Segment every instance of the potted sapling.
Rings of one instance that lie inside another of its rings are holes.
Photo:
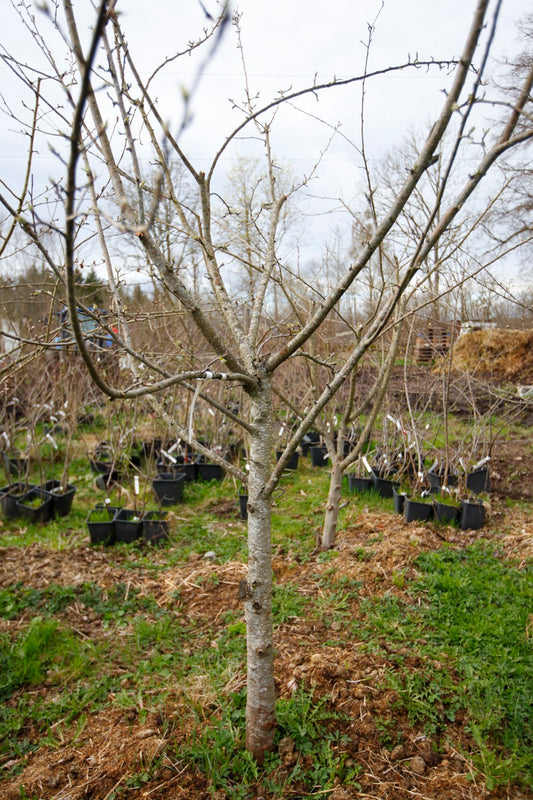
[[[433,492],[434,516],[440,523],[455,525],[459,524],[461,513],[461,507],[457,497],[457,489],[442,486],[438,493]]]
[[[172,471],[168,472],[159,472],[156,477],[152,480],[152,489],[158,503],[163,506],[174,505],[183,500],[184,486],[186,478],[184,471]]]
[[[175,443],[165,448],[160,448],[160,456],[157,462],[157,467],[159,474],[167,474],[174,473],[183,475],[185,482],[191,482],[196,481],[198,477],[198,463],[190,456],[187,446],[183,447],[179,438]]]
[[[481,460],[469,468],[463,458],[459,460],[464,471],[460,487],[461,496],[460,505],[461,510],[460,513],[459,523],[462,530],[473,529],[478,529],[482,527],[484,523],[486,514],[486,509],[482,499],[479,496],[483,486],[489,485],[488,469],[484,470],[484,465],[488,463],[488,457]],[[483,470],[483,478],[477,480],[477,474],[478,469]],[[476,475],[475,481],[472,481],[471,475]]]
[[[430,499],[431,493],[426,481],[424,470],[425,458],[423,452],[424,435],[415,420],[408,392],[406,392],[406,398],[410,419],[410,426],[405,426],[400,419],[387,413],[387,419],[392,422],[396,430],[396,437],[400,436],[401,443],[396,452],[395,461],[396,465],[395,476],[400,483],[406,476],[410,478],[410,486],[409,491],[399,492],[394,490],[395,508],[401,513],[402,508],[406,522],[419,521],[428,521],[433,515],[433,505]]]
[[[240,518],[245,521],[248,519],[248,487],[245,483],[241,483],[239,487],[238,494],[238,505]],[[245,470],[249,472],[249,465],[247,461],[245,465]]]
[[[356,462],[356,470],[348,474],[348,484],[350,492],[359,493],[369,492],[373,486],[372,472],[372,467],[368,459],[367,454],[359,456]]]
[[[109,496],[103,503],[98,505],[90,511],[86,519],[86,522],[92,544],[112,545],[115,541],[115,516],[119,509],[115,506],[112,506]]]
[[[466,486],[467,490],[475,494],[480,494],[491,491],[490,482],[489,466],[490,456],[487,455],[475,463],[466,473]]]
[[[486,511],[484,503],[478,498],[468,498],[461,501],[460,522],[460,526],[462,530],[474,529],[478,529],[482,527],[485,521]]]
[[[163,510],[162,505],[167,504],[162,501],[167,498],[165,494],[161,500],[155,491],[158,507],[157,509],[144,510],[142,517],[142,534],[144,542],[153,545],[157,545],[163,543],[168,537],[170,516],[168,510]],[[184,482],[184,476],[180,476],[180,482],[182,486]]]
[[[16,439],[11,439],[4,431],[4,442],[8,443],[7,449],[3,453],[4,468],[8,478],[14,478],[17,483],[27,483],[30,466],[30,458],[32,439],[29,431],[24,432],[19,432]],[[22,448],[16,445],[25,436],[25,447]]]
[[[60,479],[49,479],[44,483],[43,488],[51,494],[53,502],[54,515],[63,517],[69,514],[72,507],[73,500],[77,487],[69,481],[69,472],[72,454],[72,450],[75,425],[74,420],[65,412],[60,412],[61,422],[61,430],[66,434],[65,446]],[[52,431],[46,433],[45,436],[51,444],[56,454],[60,450],[53,434],[53,430],[58,430],[56,426]]]
[[[427,521],[433,517],[433,503],[431,497],[432,493],[423,468],[424,460],[421,448],[420,439],[417,435],[415,428],[412,432],[413,435],[412,444],[409,449],[411,460],[409,471],[411,478],[411,487],[409,495],[406,495],[404,499],[403,510],[406,522],[419,521]]]
[[[130,543],[139,539],[142,537],[142,512],[139,507],[139,479],[137,475],[134,476],[134,508],[120,508],[117,512],[114,519],[115,525],[115,538],[118,543]]]
[[[35,486],[21,496],[17,501],[17,506],[19,515],[31,522],[38,523],[47,523],[53,516],[53,502],[50,494],[40,487]]]
[[[164,542],[168,539],[169,525],[169,511],[158,510],[153,510],[145,511],[142,521],[143,539],[147,544],[154,545],[158,545]]]
[[[427,487],[422,486],[422,481],[424,476],[421,471],[417,476],[411,495],[405,496],[404,505],[404,515],[407,522],[418,521],[426,521],[432,518],[433,514],[433,506],[431,490]]]
[[[376,449],[374,458],[372,462],[372,477],[374,488],[382,497],[393,498],[394,492],[400,485],[402,474],[401,461],[398,456],[403,452],[397,442],[397,422],[393,416],[388,414],[383,417],[382,440],[380,445]],[[391,434],[389,422],[395,424]]]
[[[34,487],[34,484],[29,483],[28,479],[29,459],[25,459],[24,469],[19,471],[14,469],[14,463],[11,458],[11,455],[6,463],[6,454],[4,454],[4,461],[7,478],[16,476],[16,480],[9,482],[0,489],[0,507],[5,518],[10,519],[14,519],[21,515],[17,503],[27,491]],[[11,439],[8,434],[4,430],[3,438],[9,448],[11,444]],[[22,467],[22,462],[17,462],[18,467]]]
[[[309,451],[310,452],[312,465],[315,467],[322,467],[326,465],[329,457],[326,445],[321,443],[317,443],[310,446]]]

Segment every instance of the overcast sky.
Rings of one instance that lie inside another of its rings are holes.
[[[369,62],[370,70],[395,65],[417,55],[421,59],[449,59],[459,57],[473,14],[476,0],[385,0],[383,5],[375,0],[268,0],[240,0],[231,6],[240,10],[245,59],[251,93],[259,95],[258,103],[269,101],[280,89],[299,88],[318,80],[358,75],[363,71],[369,23],[376,22]],[[331,137],[331,126],[341,122],[342,137],[336,137],[319,168],[312,191],[350,202],[356,192],[361,169],[352,143],[359,143],[360,91],[357,86],[350,91],[336,90],[297,103],[299,111],[280,112],[275,120],[273,140],[276,155],[299,175],[308,174]],[[447,71],[413,70],[369,82],[366,106],[366,135],[369,155],[375,162],[409,132],[433,121],[452,79]],[[180,141],[195,166],[207,169],[220,144],[242,118],[229,101],[243,101],[242,63],[233,30],[229,29],[209,62],[192,101],[192,119]],[[163,59],[199,36],[206,20],[199,0],[118,0],[123,27],[144,77]],[[193,87],[200,60],[187,57],[172,65],[157,86],[158,107],[176,131],[183,109],[181,90]],[[531,9],[530,0],[503,0],[491,69],[518,51],[516,22]],[[4,182],[20,182],[28,141],[12,132],[13,123],[3,116],[0,128],[0,166]],[[31,61],[35,51],[9,0],[2,0],[2,25],[0,39],[3,48]],[[18,111],[23,99],[13,77],[0,65],[0,91]],[[36,171],[51,178],[62,168],[41,141]],[[253,142],[242,140],[221,160],[219,182],[237,152],[253,153]],[[74,0],[75,9],[87,14],[90,0]],[[204,0],[204,6],[215,15],[218,7],[215,0]],[[44,17],[40,23],[42,36],[48,36],[49,22]],[[328,125],[315,121],[314,117],[328,120]]]
[[[319,80],[363,74],[369,23],[376,22],[370,56],[370,69],[394,65],[418,54],[421,59],[446,59],[460,56],[475,4],[474,0],[385,0],[383,5],[375,0],[310,0],[269,0],[268,4],[253,0],[241,0],[232,7],[240,9],[244,52],[251,91],[266,101],[280,90],[310,85],[316,73]],[[436,70],[429,74],[421,70],[373,81],[369,86],[367,118],[376,152],[398,140],[411,125],[427,121],[442,101],[441,90],[449,86],[450,77]],[[205,72],[194,106],[195,120],[187,135],[187,145],[202,158],[211,154],[205,142],[219,140],[239,117],[237,113],[231,114],[228,98],[239,100],[243,98],[241,61],[233,33],[229,31]],[[146,0],[129,0],[123,16],[123,24],[137,53],[143,48],[154,64],[159,55],[170,53],[179,41],[194,37],[204,22],[199,0],[182,0],[179,13],[170,11],[176,5],[170,0],[156,0],[146,20]],[[516,53],[517,45],[516,21],[531,8],[529,0],[504,0],[493,55],[503,59]],[[327,116],[333,109],[346,128],[359,127],[359,106],[348,107],[342,92],[321,95],[319,103],[315,103],[315,113]],[[184,59],[176,69],[169,71],[168,89],[174,85],[176,102],[180,85],[190,86],[193,80],[193,66]],[[286,149],[287,157],[299,160],[302,140]],[[214,12],[217,7],[213,0],[206,0],[205,5]]]

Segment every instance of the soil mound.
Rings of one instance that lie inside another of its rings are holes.
[[[501,380],[509,380],[523,384],[533,384],[533,331],[500,329],[487,329],[474,331],[460,337],[454,347],[452,355],[452,365],[454,369],[484,377],[488,375]]]

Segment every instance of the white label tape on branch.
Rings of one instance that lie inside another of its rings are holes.
[[[46,439],[51,443],[55,450],[58,450],[58,446],[54,438],[49,434],[50,433],[46,434]]]
[[[168,459],[172,464],[176,464],[177,463],[177,459],[172,456],[171,454],[166,451],[162,449],[160,451],[162,455]]]

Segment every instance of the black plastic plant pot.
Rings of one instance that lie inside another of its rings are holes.
[[[406,522],[422,521],[426,521],[432,518],[433,514],[433,505],[430,503],[419,501],[406,497],[404,504],[404,514]]]
[[[128,457],[129,465],[133,467],[140,467],[142,463],[143,453],[142,446],[142,442],[135,442],[132,446]]]
[[[183,494],[185,479],[184,473],[175,472],[158,474],[152,482],[152,486],[154,494],[158,503],[165,506],[177,504],[183,499]]]
[[[140,514],[133,509],[120,509],[116,514],[114,518],[115,534],[115,540],[119,543],[131,543],[141,538],[143,534],[143,522]]]
[[[436,473],[429,470],[427,476],[430,487],[432,491],[439,492],[442,486],[442,480],[441,476]]]
[[[482,503],[467,501],[461,501],[461,509],[460,526],[462,530],[466,530],[470,529],[475,530],[480,528],[484,525],[486,509]]]
[[[379,495],[385,498],[392,498],[394,488],[398,488],[399,484],[391,479],[380,477],[377,473],[373,472],[372,475],[372,479],[374,488]]]
[[[241,447],[240,443],[235,443],[231,442],[233,443],[229,443],[229,458],[233,461],[239,458],[241,451]]]
[[[315,431],[308,431],[304,436],[301,443],[302,457],[308,457],[310,453],[311,446],[319,445],[320,441],[320,434]]]
[[[198,473],[198,479],[208,481],[215,480],[219,481],[223,479],[224,475],[224,470],[220,465],[207,463],[197,463]]]
[[[466,484],[468,490],[476,494],[478,494],[491,491],[489,471],[488,468],[482,468],[468,474]]]
[[[247,520],[248,516],[248,511],[247,507],[248,503],[248,494],[239,494],[239,508],[240,516],[242,520]]]
[[[161,460],[159,460],[156,465],[159,473],[162,474],[168,474],[172,473],[183,474],[186,482],[196,481],[198,477],[198,464],[191,462],[178,462],[175,464],[170,464]]]
[[[99,460],[89,459],[90,468],[94,474],[107,474],[111,472],[112,468],[112,463],[109,461],[103,461]]]
[[[6,486],[0,489],[0,504],[4,517],[8,519],[14,519],[20,517],[20,512],[18,508],[17,503],[27,491],[35,487],[33,484],[18,483],[18,482]]]
[[[103,491],[107,491],[111,487],[119,481],[119,474],[117,470],[112,470],[112,471],[104,473],[99,474],[95,481],[96,486]]]
[[[156,466],[159,472],[170,472],[178,470],[185,462],[185,456],[182,454],[176,454],[172,456],[172,460],[164,456],[160,455],[156,463]]]
[[[45,523],[49,521],[53,515],[53,500],[49,493],[38,487],[34,487],[25,493],[17,502],[18,511],[20,516],[34,523]]]
[[[178,466],[174,471],[185,476],[185,482],[191,482],[196,481],[198,477],[198,465],[190,462],[186,462]]]
[[[398,491],[396,487],[393,487],[393,499],[394,509],[397,514],[404,514],[405,502],[407,496],[405,492]]]
[[[299,452],[294,452],[290,458],[288,462],[285,467],[285,470],[295,471],[298,469],[299,457]],[[282,454],[282,451],[277,451],[276,456],[277,460],[279,460]]]
[[[438,473],[429,470],[427,474],[428,481],[430,485],[431,490],[438,493],[441,489],[443,484],[443,476]],[[457,486],[457,475],[448,475],[447,480],[447,485],[451,487]]]
[[[93,544],[112,545],[115,541],[115,528],[114,519],[115,515],[118,511],[117,507],[105,506],[101,506],[91,510],[86,520],[91,542]]]
[[[461,509],[459,506],[455,506],[445,503],[439,501],[435,501],[434,506],[434,516],[440,523],[455,525],[459,523],[461,513]]]
[[[355,493],[363,493],[367,492],[371,490],[373,486],[372,477],[360,477],[353,474],[348,474],[348,481],[349,491]]]
[[[60,517],[65,517],[70,513],[74,497],[77,490],[76,486],[72,485],[68,485],[65,490],[56,490],[51,492],[53,500],[55,514]]]
[[[70,512],[74,496],[76,492],[76,487],[69,484],[64,490],[61,483],[59,480],[48,480],[43,487],[51,496],[53,501],[54,514],[61,517],[67,516]]]
[[[166,512],[154,511],[144,513],[142,524],[143,540],[152,545],[160,544],[167,540],[168,536],[169,523]]]
[[[310,447],[311,461],[313,466],[317,467],[321,467],[326,465],[328,459],[328,455],[326,446],[322,445],[314,445]]]
[[[5,452],[3,455],[5,471],[7,475],[11,475],[17,477],[23,476],[27,471],[29,463],[28,459],[23,457],[13,456]]]
[[[55,479],[51,479],[47,481],[46,481],[42,487],[45,491],[50,492],[50,493],[57,489],[61,487],[61,483],[59,480]]]

